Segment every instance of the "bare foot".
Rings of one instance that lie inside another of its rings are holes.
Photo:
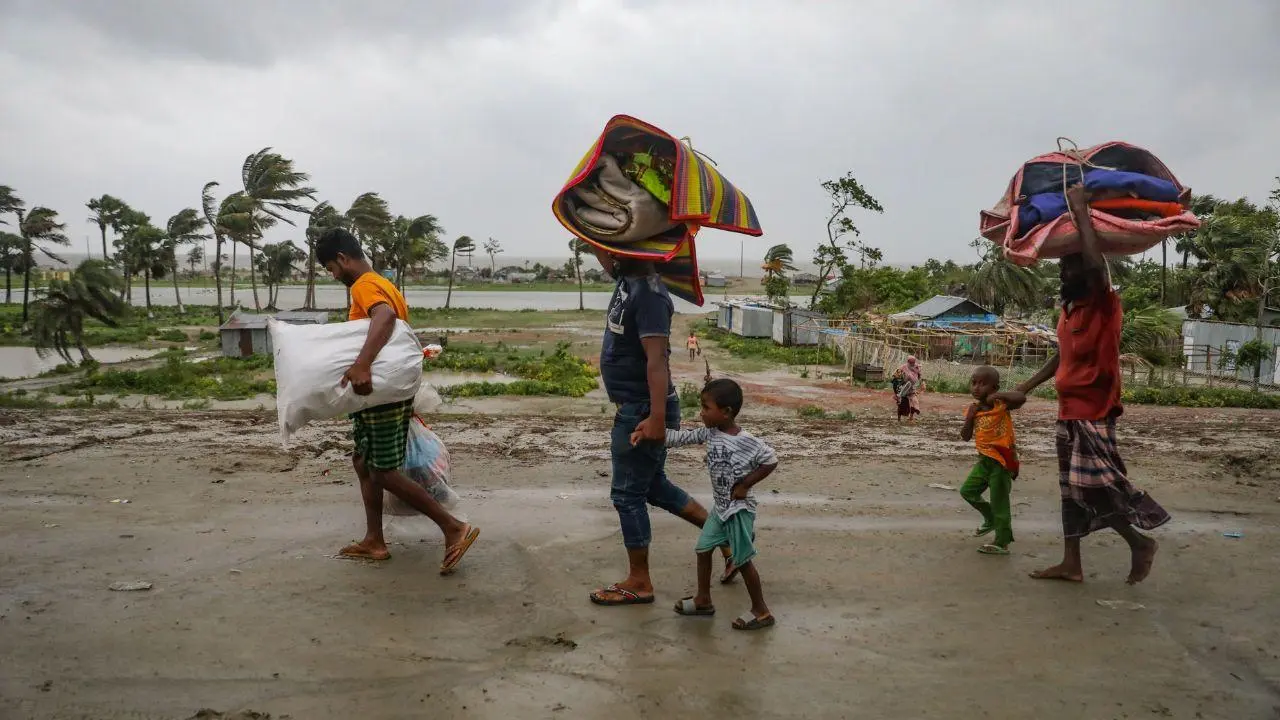
[[[389,551],[385,544],[375,544],[366,540],[359,543],[354,543],[343,548],[338,552],[341,557],[380,561],[389,559],[390,555]]]
[[[1129,585],[1136,584],[1146,579],[1152,568],[1155,555],[1158,550],[1158,543],[1152,539],[1148,539],[1147,543],[1141,548],[1132,551],[1131,571],[1126,581]]]
[[[1081,571],[1069,569],[1061,563],[1046,569],[1030,573],[1030,577],[1034,579],[1051,579],[1062,580],[1072,582],[1083,582],[1083,577]]]

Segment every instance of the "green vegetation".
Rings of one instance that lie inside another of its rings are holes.
[[[42,395],[30,395],[24,389],[11,392],[0,393],[0,409],[17,409],[21,410],[44,409],[56,407],[57,406]]]
[[[189,362],[181,351],[170,351],[164,358],[164,364],[158,367],[139,370],[108,370],[104,372],[92,370],[83,378],[57,388],[56,392],[66,395],[97,393],[120,395],[130,394],[159,396],[171,400],[197,399],[235,400],[248,398],[260,394],[275,394],[275,382],[268,371],[272,368],[272,358],[268,356],[255,356],[243,359],[216,358],[200,362]]]
[[[804,347],[785,347],[777,345],[771,338],[744,338],[722,329],[703,325],[699,332],[707,338],[716,342],[720,347],[736,357],[759,359],[790,365],[836,365],[841,363],[839,355],[833,348],[808,346]]]
[[[819,407],[810,405],[800,407],[797,411],[797,415],[802,418],[809,419],[822,419],[827,417],[827,412],[823,409]]]
[[[512,349],[501,343],[491,348],[476,344],[454,344],[437,359],[424,361],[424,367],[429,370],[500,372],[522,378],[511,383],[473,382],[440,388],[441,395],[455,397],[472,397],[510,395],[536,396],[541,395],[580,397],[597,388],[597,371],[589,363],[570,353],[570,344],[561,342],[551,354],[539,351]]]
[[[1218,388],[1202,386],[1187,386],[1134,385],[1122,387],[1122,401],[1127,404],[1147,404],[1196,408],[1214,408],[1233,407],[1257,409],[1280,409],[1280,395],[1254,392],[1233,388]],[[926,380],[928,391],[956,395],[969,395],[969,385],[967,380],[940,377]],[[1033,396],[1048,400],[1056,400],[1056,393],[1050,381],[1034,391]],[[1005,387],[1011,387],[1017,382],[1017,378],[1006,378]]]

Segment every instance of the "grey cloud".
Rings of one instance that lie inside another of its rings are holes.
[[[464,1],[372,0],[365,2],[342,0],[67,0],[0,0],[0,24],[49,26],[76,25],[105,38],[115,47],[149,56],[189,58],[246,65],[264,65],[299,52],[341,55],[349,45],[403,39],[426,44],[453,41],[472,36],[504,33],[551,11],[552,0],[468,0]]]

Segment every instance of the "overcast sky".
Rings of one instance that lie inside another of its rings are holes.
[[[818,183],[850,170],[885,207],[883,216],[857,215],[865,240],[883,249],[887,263],[910,263],[933,256],[970,260],[979,210],[992,205],[1019,164],[1067,135],[1084,145],[1119,138],[1153,149],[1195,191],[1263,199],[1280,169],[1280,2],[1272,0],[1090,2],[709,0],[661,1],[403,0],[0,0],[0,184],[13,186],[29,205],[47,205],[61,212],[78,247],[98,230],[85,222],[87,199],[109,192],[162,222],[183,207],[198,207],[202,184],[217,179],[228,192],[237,186],[244,156],[270,145],[311,175],[320,197],[344,209],[362,191],[379,191],[399,214],[437,214],[450,236],[497,237],[513,256],[562,255],[567,236],[549,211],[550,200],[611,115],[629,113],[693,141],[753,200],[766,235],[746,241],[748,258],[784,241],[805,259],[823,237],[827,202]],[[698,239],[701,256],[737,256],[740,236],[708,231]],[[285,228],[267,240],[301,237]]]

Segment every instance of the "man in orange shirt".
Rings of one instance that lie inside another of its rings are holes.
[[[1056,433],[1064,543],[1063,562],[1032,574],[1032,578],[1083,581],[1080,539],[1099,529],[1112,528],[1130,545],[1132,560],[1127,580],[1131,585],[1147,578],[1159,545],[1135,528],[1151,530],[1169,521],[1170,516],[1150,495],[1132,486],[1116,445],[1116,420],[1122,413],[1121,397],[1120,344],[1123,309],[1114,289],[1090,217],[1087,191],[1080,185],[1067,190],[1069,208],[1079,232],[1084,252],[1060,260],[1062,307],[1057,333],[1060,351],[1036,375],[1017,388],[1026,394],[1053,376],[1059,400],[1059,416]]]
[[[382,519],[383,490],[390,493],[433,520],[444,534],[446,551],[440,574],[450,574],[478,536],[479,529],[456,519],[423,488],[399,471],[405,461],[407,437],[413,413],[413,399],[362,410],[352,415],[355,446],[353,464],[359,478],[367,525],[365,538],[340,550],[342,556],[384,561],[390,557],[383,534]],[[404,297],[392,283],[373,271],[355,237],[344,229],[334,228],[325,232],[316,243],[316,258],[336,279],[350,288],[349,320],[370,319],[370,324],[366,341],[354,364],[344,374],[342,385],[350,384],[357,394],[368,396],[372,391],[371,365],[391,336],[397,320],[408,321],[408,309]]]

